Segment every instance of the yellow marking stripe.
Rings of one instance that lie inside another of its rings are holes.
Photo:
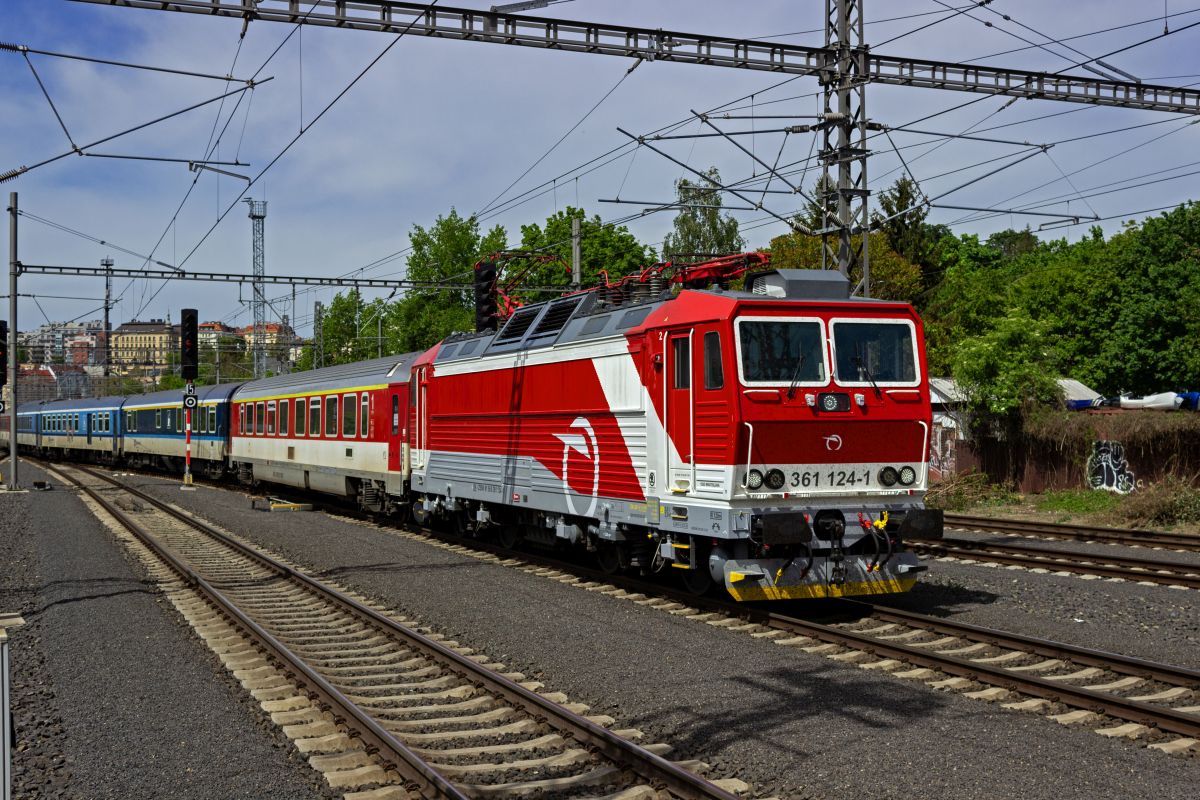
[[[388,384],[379,384],[381,385],[364,386],[338,389],[334,391],[314,391],[295,394],[260,396],[248,395],[244,398],[238,397],[231,398],[231,402],[238,403],[263,402],[274,400],[302,398],[330,396],[379,390],[388,388]]]
[[[918,581],[914,579],[884,579],[876,581],[852,582],[840,585],[804,584],[792,586],[729,586],[728,591],[736,600],[745,601],[793,599],[818,599],[859,595],[888,594],[908,592]],[[731,572],[731,579],[738,573]]]

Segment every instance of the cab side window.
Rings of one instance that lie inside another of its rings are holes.
[[[720,334],[716,331],[705,332],[704,339],[704,375],[705,389],[710,390],[723,388],[723,369]]]

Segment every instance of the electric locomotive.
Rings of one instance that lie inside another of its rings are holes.
[[[518,308],[498,330],[452,336],[412,362],[406,476],[416,519],[446,518],[462,529],[493,532],[509,546],[523,540],[586,547],[606,570],[675,571],[698,593],[718,583],[740,601],[889,593],[909,590],[924,567],[902,546],[905,533],[939,534],[941,516],[924,508],[931,416],[921,322],[908,304],[850,298],[847,280],[835,272],[773,269],[746,276],[744,292],[698,287],[767,260],[761,253],[662,276],[643,274],[621,293],[585,292]],[[664,281],[683,285],[677,295]]]

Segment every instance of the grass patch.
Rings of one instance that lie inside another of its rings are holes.
[[[1047,491],[1034,499],[1035,507],[1040,511],[1061,513],[1073,515],[1105,513],[1113,511],[1121,504],[1121,496],[1107,491],[1087,489]]]

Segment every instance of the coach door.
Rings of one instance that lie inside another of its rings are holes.
[[[694,476],[692,462],[694,446],[694,380],[692,362],[693,330],[668,332],[666,344],[666,355],[667,367],[664,375],[666,398],[666,428],[668,435],[667,460],[669,465],[671,490],[693,491]]]
[[[92,437],[93,421],[95,416],[95,412],[87,412],[83,414],[86,442],[90,446],[92,443]]]
[[[405,435],[404,416],[407,411],[403,396],[402,384],[393,384],[388,387],[387,395],[387,407],[385,427],[388,446],[388,471],[402,473],[406,478],[408,470],[408,465],[404,457],[406,439]],[[385,416],[379,415],[380,419]]]

